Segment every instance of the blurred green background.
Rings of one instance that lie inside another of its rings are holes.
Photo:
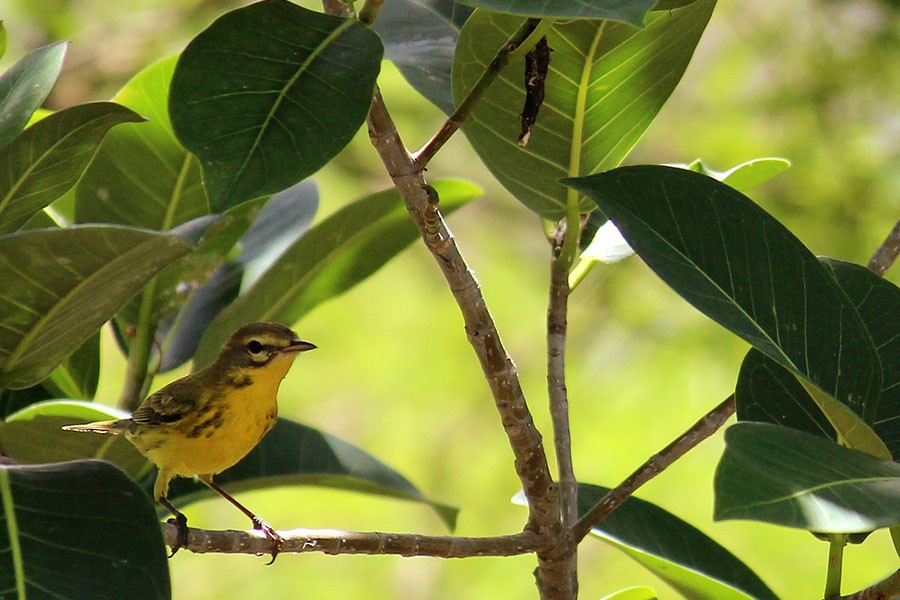
[[[627,162],[671,163],[700,158],[718,170],[761,155],[790,158],[794,167],[750,195],[780,219],[816,253],[864,263],[900,216],[900,78],[900,14],[897,2],[824,0],[777,3],[752,0],[720,4],[681,84]],[[526,512],[508,501],[518,488],[507,443],[475,357],[467,344],[459,313],[427,251],[416,245],[347,295],[316,309],[295,328],[320,348],[299,360],[281,387],[281,413],[356,443],[402,472],[431,497],[460,507],[459,535],[490,535],[520,531]],[[612,486],[731,392],[746,345],[704,318],[667,289],[637,258],[593,271],[572,298],[568,362],[575,468],[579,480]],[[171,560],[174,598],[534,598],[533,557],[451,560],[319,555],[283,556],[270,568],[261,557],[180,554]],[[238,2],[171,0],[0,0],[0,15],[11,36],[4,67],[35,46],[64,39],[72,41],[65,72],[51,99],[52,109],[109,97],[142,66],[181,49],[189,38]],[[550,447],[545,387],[544,323],[549,251],[537,220],[502,189],[483,168],[462,136],[457,136],[429,167],[430,177],[465,177],[484,187],[484,196],[449,220],[461,248],[480,281],[505,343],[518,365],[529,403]],[[754,523],[712,523],[712,476],[723,445],[719,434],[638,493],[694,524],[744,559],[783,598],[821,598],[828,546],[806,533]],[[438,518],[422,506],[315,488],[286,488],[244,494],[240,499],[281,530],[296,527],[444,534]],[[320,219],[353,198],[390,185],[363,131],[340,157],[316,176],[322,194]],[[581,598],[598,598],[630,585],[652,585],[663,599],[679,596],[619,552],[589,539],[579,551]],[[385,97],[408,147],[419,147],[443,120],[440,113],[408,87],[388,63],[381,78]],[[844,592],[858,589],[897,569],[897,558],[885,531],[846,551]],[[246,519],[221,500],[207,500],[185,509],[193,526],[244,529]],[[118,396],[123,362],[108,338],[98,400],[112,402]]]

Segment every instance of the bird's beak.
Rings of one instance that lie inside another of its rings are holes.
[[[298,353],[307,351],[312,350],[317,348],[317,346],[309,342],[303,341],[298,339],[294,339],[290,345],[278,351],[280,353]]]

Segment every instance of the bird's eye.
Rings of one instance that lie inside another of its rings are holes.
[[[253,355],[257,355],[263,352],[264,348],[263,344],[257,340],[251,340],[246,347],[249,353]]]

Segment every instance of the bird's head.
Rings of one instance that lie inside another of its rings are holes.
[[[240,327],[225,343],[216,362],[229,368],[250,369],[259,368],[286,359],[293,360],[297,353],[315,349],[316,345],[299,339],[296,333],[282,324],[271,322],[253,322]]]

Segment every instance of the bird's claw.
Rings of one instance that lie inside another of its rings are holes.
[[[258,517],[254,517],[252,521],[255,529],[261,530],[273,543],[273,548],[271,554],[271,560],[266,564],[267,566],[273,564],[278,555],[282,550],[285,542],[284,538],[273,528],[264,521]]]
[[[188,536],[187,519],[183,514],[179,514],[176,518],[168,518],[167,522],[173,524],[177,527],[178,533],[176,543],[171,546],[172,551],[168,558],[172,558],[180,548],[187,546],[188,542]]]

